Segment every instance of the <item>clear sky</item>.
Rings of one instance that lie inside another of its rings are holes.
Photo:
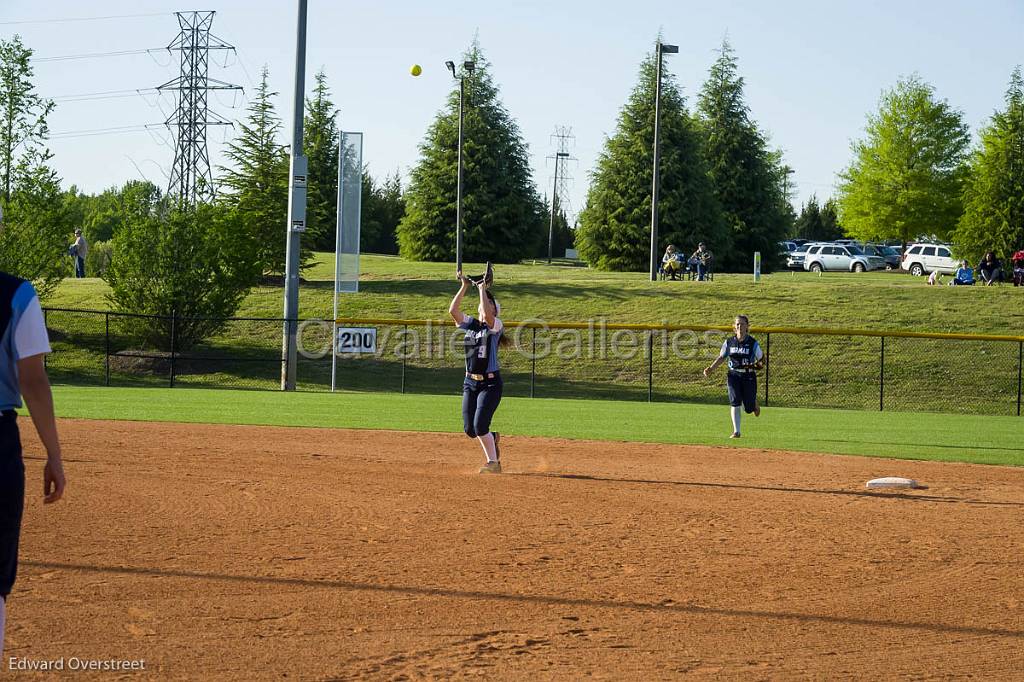
[[[735,48],[752,115],[794,170],[797,205],[813,193],[823,200],[832,194],[837,172],[850,162],[850,141],[862,135],[867,114],[877,110],[878,97],[901,77],[917,73],[963,115],[974,133],[1000,106],[1013,67],[1024,62],[1024,3],[1019,0],[859,0],[855,1],[765,0],[634,0],[630,2],[523,0],[501,3],[462,0],[346,2],[339,0],[309,0],[307,94],[315,71],[325,68],[342,129],[365,132],[364,155],[375,178],[397,169],[405,178],[418,159],[418,146],[453,85],[443,62],[458,59],[477,34],[506,108],[520,125],[541,194],[550,193],[555,126],[571,126],[575,139],[568,198],[574,211],[583,208],[589,177],[606,136],[614,132],[618,113],[636,82],[639,64],[661,30],[665,42],[679,44],[680,54],[666,57],[666,67],[678,80],[690,109],[725,36]],[[251,90],[262,66],[267,64],[285,130],[282,143],[290,142],[295,56],[296,0],[211,0],[193,7],[163,0],[31,0],[0,0],[0,35],[19,34],[39,59],[166,47],[179,33],[174,11],[216,10],[213,33],[237,48],[237,55],[213,54],[210,76]],[[170,81],[178,75],[177,53],[157,52],[35,62],[37,92],[58,101],[51,119],[53,162],[65,181],[91,193],[142,175],[163,186],[173,157],[173,136],[167,129],[142,130],[144,124],[161,123],[175,108],[171,96],[136,92]],[[228,119],[244,118],[245,98],[212,92],[209,106]],[[210,156],[216,164],[229,128],[210,129]],[[59,134],[131,126],[127,132],[64,136]],[[83,99],[72,96],[113,92],[118,97]],[[411,78],[408,67],[421,63],[424,75]]]

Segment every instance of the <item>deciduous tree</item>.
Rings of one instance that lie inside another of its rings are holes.
[[[852,143],[853,161],[840,176],[838,201],[843,227],[850,236],[866,241],[897,239],[906,242],[924,236],[947,237],[956,225],[963,211],[962,191],[967,169],[965,163],[970,137],[961,113],[936,98],[933,87],[915,76],[897,82],[895,87],[882,95],[877,114],[869,115],[865,137]]]

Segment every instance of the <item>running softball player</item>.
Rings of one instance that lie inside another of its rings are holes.
[[[28,282],[0,271],[0,653],[3,649],[6,600],[15,582],[22,515],[24,503],[25,475],[16,410],[22,406],[22,394],[29,408],[32,420],[47,451],[47,461],[44,468],[44,503],[52,503],[60,499],[66,486],[50,388],[43,360],[45,354],[50,352],[47,333],[40,305],[34,289]]]
[[[756,417],[760,415],[760,409],[757,399],[757,381],[756,370],[763,366],[764,355],[757,341],[748,335],[749,323],[747,316],[739,314],[735,319],[733,327],[736,336],[727,339],[723,344],[718,358],[702,372],[708,377],[723,362],[728,362],[727,382],[733,428],[730,438],[741,438],[741,406]]]
[[[463,409],[464,431],[471,438],[478,438],[487,460],[479,473],[501,473],[499,433],[490,431],[491,420],[502,398],[503,382],[499,372],[498,351],[499,341],[503,339],[503,325],[499,317],[500,306],[488,288],[489,281],[483,276],[478,283],[465,277],[460,270],[457,274],[462,286],[449,306],[449,313],[459,328],[465,330],[466,374],[463,385]],[[478,319],[461,313],[460,307],[463,297],[471,285],[475,285],[479,291]]]

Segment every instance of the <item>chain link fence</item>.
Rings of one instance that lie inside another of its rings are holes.
[[[770,406],[941,412],[994,415],[1020,415],[1024,337],[1009,337],[789,329],[752,329],[768,359],[758,378],[761,403]],[[499,352],[507,397],[566,398],[718,403],[725,401],[725,369],[705,378],[702,371],[714,360],[729,333],[728,328],[697,326],[691,328],[530,322],[508,324],[505,335],[512,343]],[[215,321],[214,333],[197,346],[183,351],[170,343],[162,350],[138,333],[138,318],[155,318],[111,312],[48,308],[44,310],[54,352],[46,360],[53,383],[119,386],[185,386],[279,390],[283,320],[274,318],[232,318]],[[464,371],[463,333],[450,324],[435,321],[340,319],[338,325],[376,329],[376,345],[372,352],[338,354],[332,367],[333,325],[329,320],[307,320],[300,322],[297,379],[300,390],[337,390],[440,394],[459,394]],[[173,335],[176,318],[158,318]]]

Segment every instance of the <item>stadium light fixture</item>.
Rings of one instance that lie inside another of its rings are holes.
[[[662,75],[662,55],[679,53],[679,46],[663,44],[659,39],[656,44],[656,80],[653,161],[652,195],[651,218],[650,271],[651,281],[657,281],[658,257],[659,198],[660,182],[659,172],[660,158],[659,135],[660,131],[660,106]]]

